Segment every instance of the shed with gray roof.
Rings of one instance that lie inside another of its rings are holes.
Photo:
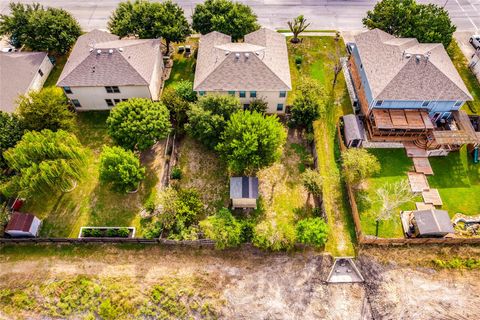
[[[230,177],[230,197],[232,204],[232,209],[241,208],[257,208],[258,190],[258,177]]]
[[[344,137],[345,143],[347,147],[361,147],[363,141],[365,133],[361,122],[357,116],[353,114],[343,116],[344,128]]]
[[[421,210],[413,211],[413,222],[415,227],[416,237],[442,237],[450,233],[454,233],[454,228],[447,211],[435,209],[430,209],[428,210]]]

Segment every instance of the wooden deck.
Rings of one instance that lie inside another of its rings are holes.
[[[412,172],[408,172],[408,179],[413,193],[419,193],[430,189],[426,176],[422,173]]]
[[[430,190],[422,192],[422,196],[424,200],[425,203],[434,205],[435,206],[442,206],[443,204],[442,200],[437,189],[430,189]]]
[[[418,173],[422,173],[426,175],[432,175],[434,174],[428,158],[424,157],[413,157],[412,159],[414,164],[415,170]]]
[[[374,127],[378,129],[389,129],[410,130],[425,131],[430,130],[434,128],[433,124],[430,119],[427,112],[422,110],[389,109],[372,109],[372,115],[374,122]]]
[[[417,146],[412,142],[405,142],[404,145],[406,152],[408,157],[413,158],[427,158],[428,156],[427,151],[424,149],[420,148]]]

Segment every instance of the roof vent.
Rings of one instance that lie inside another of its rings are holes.
[[[124,50],[121,46],[118,50],[121,52],[125,51]]]
[[[246,60],[247,59],[248,59],[250,55],[249,53],[245,53]]]
[[[101,54],[102,51],[99,49],[95,52],[98,54]]]
[[[406,59],[410,59],[411,58],[411,54],[407,53],[406,55],[405,53],[405,57]]]
[[[230,51],[225,51],[225,54],[226,56],[230,54]]]
[[[235,58],[238,59],[240,58],[240,53],[235,53]]]
[[[113,54],[113,49],[109,49],[108,52],[109,54]]]
[[[93,48],[91,48],[90,47],[89,52],[91,52],[95,49]]]
[[[416,55],[415,59],[416,57],[416,61],[417,63],[420,62],[422,56],[420,55]]]
[[[254,53],[258,56],[260,55],[260,52],[259,53],[258,51]]]

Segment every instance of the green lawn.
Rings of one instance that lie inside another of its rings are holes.
[[[452,152],[446,157],[433,157],[429,158],[435,175],[427,177],[431,188],[437,188],[441,196],[443,203],[442,209],[447,210],[452,218],[457,213],[461,213],[467,215],[480,215],[480,164],[474,164],[471,155],[469,155],[465,147],[458,152]]]
[[[194,78],[195,66],[195,60],[193,56],[194,51],[198,46],[198,38],[189,38],[186,42],[187,43],[175,44],[174,47],[175,52],[173,56],[173,68],[171,73],[169,79],[165,81],[165,88],[175,84],[173,83],[183,80],[188,80],[193,82]],[[181,45],[191,45],[192,54],[188,58],[183,54],[177,54],[177,48]]]
[[[368,149],[370,153],[377,157],[381,166],[381,171],[365,182],[360,191],[357,191],[356,198],[361,220],[362,230],[366,235],[375,235],[376,229],[376,219],[375,215],[380,209],[381,204],[376,199],[376,190],[387,184],[397,183],[408,179],[407,172],[413,170],[413,163],[411,159],[407,157],[404,148],[400,149]],[[386,238],[391,237],[403,237],[403,232],[401,222],[399,218],[401,210],[411,210],[415,209],[415,201],[421,201],[421,197],[418,196],[409,202],[401,206],[397,209],[398,213],[393,219],[380,222],[379,231],[378,236]]]
[[[62,56],[56,57],[56,62],[47,79],[44,84],[44,87],[55,87],[58,80],[66,62],[68,58],[68,54]]]
[[[332,92],[334,62],[332,56],[334,56],[336,42],[333,37],[312,37],[304,36],[302,44],[288,44],[289,56],[293,87],[293,91],[289,98],[289,104],[293,102],[296,84],[302,76],[307,76],[317,80],[323,85],[327,98],[327,113],[319,120],[314,123],[315,142],[317,150],[319,171],[324,178],[323,190],[324,198],[324,205],[330,229],[330,235],[325,249],[334,255],[353,255],[355,236],[353,224],[344,186],[340,172],[339,159],[339,147],[337,143],[336,126],[340,117],[345,114],[351,113],[352,109],[346,88],[345,80],[342,72],[338,77],[337,84]],[[342,55],[345,55],[343,39],[339,39],[338,44]],[[297,56],[302,57],[302,64],[298,68],[294,62]]]
[[[111,144],[105,122],[108,112],[86,112],[78,114],[78,124],[77,135],[82,144],[88,149],[88,160],[84,178],[78,184],[77,188],[69,193],[54,193],[46,195],[34,195],[26,204],[22,210],[33,213],[40,217],[43,221],[41,236],[60,237],[77,237],[80,227],[85,226],[132,226],[137,228],[137,234],[141,235],[139,212],[145,199],[157,183],[158,179],[152,167],[152,162],[148,161],[143,163],[147,169],[147,176],[136,194],[123,194],[112,191],[109,187],[100,184],[98,178],[99,155],[104,144]]]
[[[468,67],[468,62],[466,58],[455,40],[452,41],[447,50],[448,53],[457,70],[462,78],[467,88],[471,94],[473,98],[478,110],[474,113],[466,104],[463,109],[468,113],[472,114],[473,113],[480,114],[480,84],[475,76]]]

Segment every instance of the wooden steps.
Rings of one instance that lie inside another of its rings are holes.
[[[422,173],[426,175],[432,175],[434,174],[428,158],[420,157],[414,157],[412,158],[416,173]]]
[[[417,146],[412,142],[403,142],[408,157],[413,158],[413,157],[422,158],[427,158],[428,156],[427,151],[424,149],[420,148]]]
[[[412,172],[408,172],[408,179],[413,193],[419,193],[430,189],[426,176],[422,173]]]

